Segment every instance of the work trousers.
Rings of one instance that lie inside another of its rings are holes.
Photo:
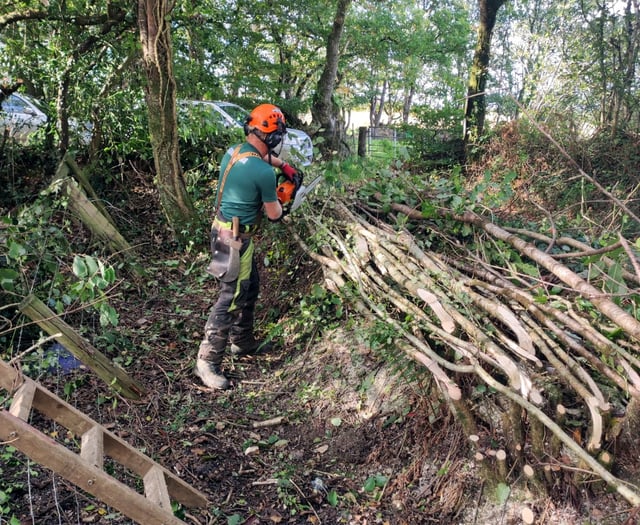
[[[253,328],[255,307],[259,293],[260,284],[258,270],[254,255],[255,250],[253,240],[249,238],[243,240],[240,252],[240,269],[238,277],[235,281],[227,282],[219,281],[219,294],[217,300],[210,313],[205,326],[205,335],[198,352],[198,359],[204,359],[215,365],[221,365],[228,342],[234,344],[241,348],[254,344]]]

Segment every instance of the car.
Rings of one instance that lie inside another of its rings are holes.
[[[12,93],[3,99],[1,106],[0,117],[0,132],[3,134],[8,133],[9,137],[20,143],[26,143],[31,135],[41,128],[45,126],[47,122],[47,115],[36,100],[26,95],[17,93]]]
[[[18,143],[26,144],[34,133],[46,126],[48,118],[43,106],[39,101],[25,94],[14,92],[7,96],[2,101],[0,115],[0,136],[6,133]],[[90,142],[92,128],[90,123],[86,123],[80,126],[75,119],[70,119],[69,122],[71,134],[78,136],[81,144],[86,145]]]
[[[180,108],[185,109],[188,107],[201,109],[205,111],[214,118],[214,122],[227,128],[235,128],[242,129],[246,120],[250,112],[241,106],[232,102],[216,101],[183,100],[178,103]],[[301,130],[287,127],[287,133],[284,140],[282,151],[279,156],[284,160],[294,165],[308,166],[313,162],[313,145],[311,139],[308,134]]]

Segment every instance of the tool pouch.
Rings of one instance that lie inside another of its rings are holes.
[[[231,282],[238,278],[240,267],[240,250],[242,246],[242,240],[235,238],[233,230],[227,229],[212,229],[211,234],[211,247],[212,259],[206,270],[211,275],[223,282]]]

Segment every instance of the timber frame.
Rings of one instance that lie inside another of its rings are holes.
[[[9,410],[0,410],[0,438],[6,445],[10,445],[45,467],[53,471],[141,525],[184,525],[183,521],[173,515],[171,504],[172,500],[189,507],[205,507],[208,503],[206,496],[140,452],[93,420],[76,409],[36,382],[24,376],[20,370],[0,360],[0,388],[8,391],[12,399]],[[80,438],[80,450],[78,454],[29,424],[30,415],[33,410],[56,422]],[[144,495],[114,478],[103,469],[105,455],[125,467],[141,479],[144,487]]]

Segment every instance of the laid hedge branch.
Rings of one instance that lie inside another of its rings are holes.
[[[606,295],[545,252],[476,215],[468,214],[452,218],[470,224],[495,240],[502,241],[567,284],[561,295],[549,295],[546,302],[531,293],[541,282],[482,260],[482,254],[469,254],[447,234],[442,234],[443,244],[455,246],[448,257],[424,250],[418,237],[383,221],[384,212],[336,200],[305,217],[316,236],[297,240],[306,252],[323,266],[327,288],[343,296],[362,316],[387,324],[397,336],[393,346],[429,371],[468,435],[479,436],[478,454],[483,455],[482,441],[495,438],[497,428],[503,435],[504,462],[483,462],[485,471],[494,465],[494,481],[530,463],[547,464],[551,458],[572,459],[580,468],[588,468],[636,506],[640,501],[639,490],[625,484],[594,459],[615,435],[627,436],[638,429],[636,424],[612,426],[611,402],[623,407],[626,396],[636,397],[640,391],[640,362],[631,350],[640,336],[640,324]],[[575,309],[573,302],[578,295],[588,299],[599,313],[616,323],[623,335],[614,341],[601,332],[600,327]],[[391,211],[400,212],[421,225],[413,229],[419,234],[425,223],[421,213],[399,204],[390,204]],[[535,486],[551,488],[555,469],[534,471]],[[470,387],[476,382],[491,388],[494,394],[477,399]],[[575,475],[576,483],[585,480]],[[573,427],[578,420],[582,428]]]

